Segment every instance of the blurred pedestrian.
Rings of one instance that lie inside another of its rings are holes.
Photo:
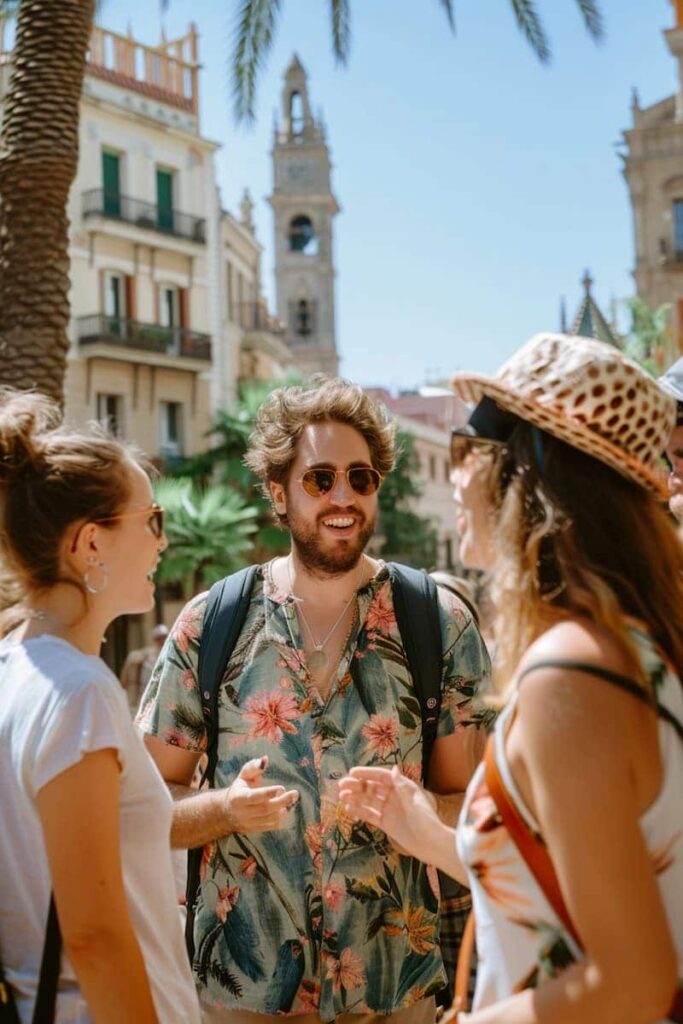
[[[145,462],[133,449],[96,431],[72,432],[60,425],[59,407],[39,395],[5,391],[0,394],[0,552],[3,569],[0,590],[0,770],[3,809],[0,833],[0,960],[7,992],[13,998],[21,1021],[110,1024],[198,1023],[199,1013],[179,925],[170,854],[171,801],[133,725],[119,681],[98,657],[103,633],[118,614],[147,612],[153,605],[154,586],[151,577],[166,546],[162,509],[155,504]],[[11,1013],[3,997],[0,1016]]]
[[[459,373],[454,379],[456,394],[477,403],[466,428],[454,433],[452,449],[463,563],[493,571],[498,665],[508,699],[468,792],[458,826],[457,848],[419,789],[396,773],[378,768],[355,769],[339,786],[346,811],[389,833],[409,851],[470,882],[473,893],[479,962],[474,1010],[457,1018],[470,1024],[651,1023],[683,1019],[679,979],[683,975],[683,555],[674,527],[660,505],[665,494],[658,464],[675,419],[674,403],[638,365],[607,344],[579,337],[538,335],[512,357],[494,378]]]
[[[676,400],[677,406],[676,422],[673,430],[667,441],[665,452],[670,471],[669,478],[669,488],[670,492],[669,507],[672,513],[679,522],[683,524],[683,356],[657,381],[661,388]]]
[[[125,690],[132,715],[135,715],[157,659],[162,649],[169,631],[165,624],[161,623],[154,626],[151,635],[151,643],[143,648],[131,651],[126,658],[121,673],[121,684]]]

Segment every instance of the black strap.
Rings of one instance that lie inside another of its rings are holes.
[[[55,1018],[57,990],[59,977],[62,945],[62,938],[53,894],[51,896],[45,942],[43,950],[38,991],[33,1017],[33,1024],[52,1024]]]
[[[35,1005],[32,1020],[33,1024],[53,1024],[55,1017],[57,992],[61,960],[62,938],[53,895],[51,895]],[[0,1024],[21,1024],[13,992],[0,962]]]
[[[218,581],[210,590],[203,622],[198,661],[198,681],[200,689],[203,716],[207,737],[206,751],[208,762],[202,781],[207,780],[212,785],[217,760],[218,734],[218,697],[221,682],[247,615],[257,566],[250,566]]]
[[[671,724],[679,736],[683,741],[683,725],[664,705],[656,701],[655,697],[641,685],[632,679],[619,673],[595,664],[567,659],[551,659],[538,661],[526,667],[517,679],[518,684],[526,676],[537,669],[544,668],[565,668],[602,678],[613,685],[629,693],[655,710],[659,717]]]
[[[218,700],[220,685],[248,612],[257,566],[250,566],[216,582],[209,591],[201,632],[197,671],[206,737],[207,765],[201,781],[213,786],[218,750]],[[186,906],[187,912],[185,934],[190,962],[194,960],[194,915],[199,884],[203,847],[188,850],[188,862],[186,892]]]
[[[426,782],[430,757],[436,737],[441,703],[442,668],[443,658],[437,587],[434,581],[428,574],[397,563],[387,563],[392,585],[394,610],[416,695],[420,704],[422,720],[422,779]]]

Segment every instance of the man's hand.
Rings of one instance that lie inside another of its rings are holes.
[[[215,796],[222,804],[225,817],[225,834],[234,833],[252,834],[279,829],[285,824],[287,811],[298,801],[299,795],[295,789],[287,791],[281,786],[264,786],[263,777],[269,759],[265,756],[260,759],[254,759],[246,763],[230,786],[225,791],[216,791]]]

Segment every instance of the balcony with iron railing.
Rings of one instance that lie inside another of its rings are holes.
[[[264,331],[277,336],[283,337],[285,333],[285,327],[282,321],[268,311],[265,301],[241,302],[238,307],[238,322],[245,331]]]
[[[81,317],[76,321],[78,342],[80,346],[99,344],[135,351],[155,353],[182,359],[191,359],[209,362],[211,358],[211,341],[210,336],[185,327],[175,326],[170,327],[142,322],[125,317],[109,316],[105,314],[96,314],[89,316]]]
[[[292,360],[292,353],[285,340],[286,329],[282,321],[268,312],[267,306],[264,300],[239,304],[236,311],[236,319],[244,332],[241,347],[244,352],[260,352],[281,367],[288,366]]]
[[[99,188],[86,191],[83,195],[83,215],[85,219],[98,216],[127,223],[140,228],[187,239],[202,244],[206,242],[206,224],[205,219],[145,201],[132,198],[116,192],[109,192]]]
[[[674,238],[673,242],[662,236],[659,240],[659,253],[660,263],[667,267],[674,268],[683,269],[683,240],[679,237]]]

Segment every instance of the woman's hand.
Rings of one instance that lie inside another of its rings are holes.
[[[409,855],[429,863],[434,863],[435,841],[445,830],[449,847],[454,847],[454,835],[452,830],[443,825],[436,812],[433,798],[421,787],[403,775],[396,766],[391,769],[368,767],[355,767],[340,781],[339,788],[340,799],[347,813],[385,832],[398,847]]]
[[[263,776],[268,764],[268,759],[266,755],[260,759],[252,759],[243,766],[239,774],[225,792],[217,791],[216,796],[223,804],[225,818],[226,834],[233,833],[251,834],[280,829],[285,824],[287,812],[298,801],[299,795],[296,790],[285,791],[283,786],[264,786]]]

